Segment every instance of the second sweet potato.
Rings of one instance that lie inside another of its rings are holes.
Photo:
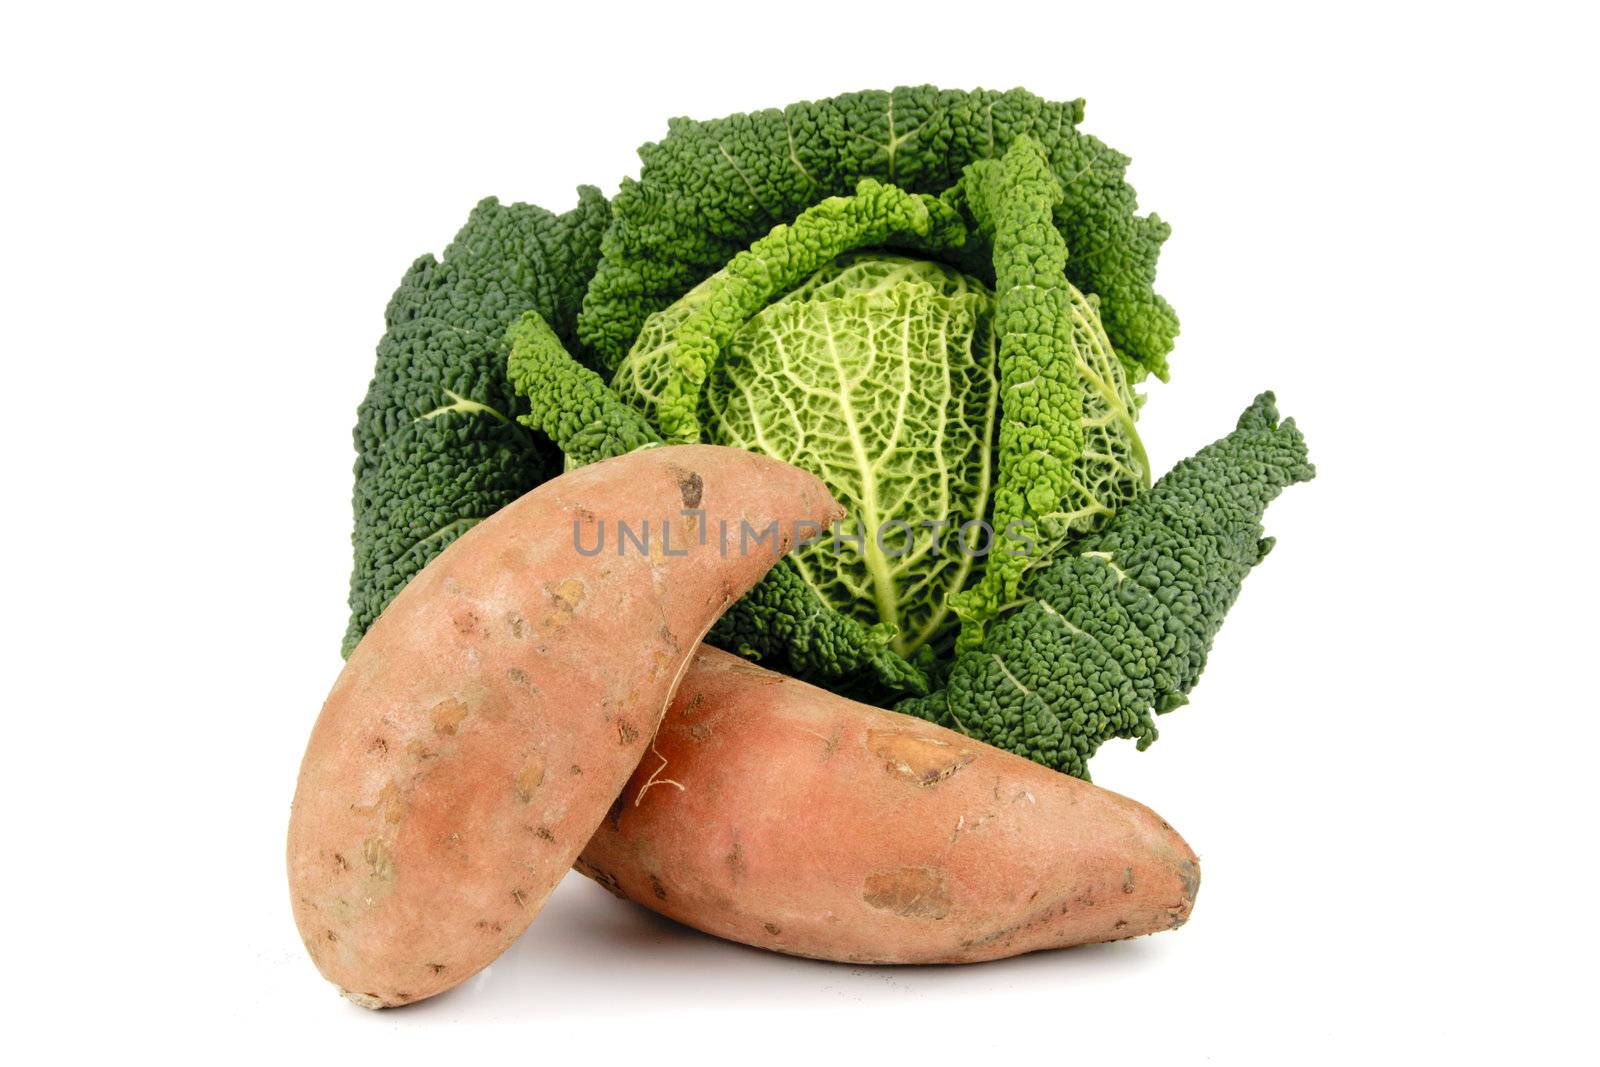
[[[789,954],[856,963],[976,962],[1050,948],[1126,938],[1177,927],[1188,919],[1200,880],[1195,854],[1174,830],[1144,805],[923,721],[844,699],[713,649],[701,649],[677,693],[652,748],[578,861],[578,868],[617,894],[708,933]]]

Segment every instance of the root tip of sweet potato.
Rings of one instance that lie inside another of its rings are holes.
[[[1193,860],[1184,860],[1179,864],[1178,871],[1182,895],[1180,900],[1170,911],[1171,918],[1170,929],[1177,929],[1184,925],[1191,918],[1200,883],[1200,871],[1198,863]]]

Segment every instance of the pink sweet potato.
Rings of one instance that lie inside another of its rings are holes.
[[[677,682],[707,627],[773,564],[773,547],[723,553],[715,533],[700,543],[696,533],[746,521],[759,530],[776,519],[785,546],[797,524],[831,522],[839,510],[819,480],[787,465],[733,449],[687,446],[643,451],[586,467],[549,482],[476,526],[434,560],[395,598],[348,660],[317,721],[303,761],[287,839],[292,906],[303,940],[320,971],[356,1002],[373,1007],[409,1003],[452,987],[489,963],[518,937],[573,861],[644,754]],[[652,525],[648,553],[618,538],[618,519],[637,531],[646,518]],[[671,542],[662,543],[661,519],[673,521]]]
[[[1197,858],[1180,836],[1153,812],[1136,802],[923,721],[841,698],[711,648],[697,654],[650,751],[578,861],[578,868],[617,894],[701,930],[746,944],[802,956],[859,963],[975,962],[1049,948],[1126,938],[1180,926],[1191,912],[1199,881]]]

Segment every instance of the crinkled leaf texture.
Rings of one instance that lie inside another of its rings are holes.
[[[626,405],[594,371],[580,364],[570,355],[555,332],[535,310],[526,312],[507,332],[507,371],[513,387],[528,402],[528,413],[519,416],[519,423],[542,432],[559,448],[569,469],[661,443],[661,437],[638,411]]]
[[[925,443],[969,457],[975,448],[987,453],[994,412],[944,441],[942,421],[952,413],[970,424],[964,404],[989,405],[994,397],[988,382],[916,382],[918,390],[935,397],[936,423],[915,428],[905,416],[902,388],[919,364],[950,374],[945,328],[959,328],[956,376],[970,363],[985,287],[932,264],[910,265],[928,271],[917,286],[866,269],[840,270],[836,256],[899,235],[925,248],[954,246],[966,240],[966,226],[949,204],[865,178],[852,196],[824,198],[788,223],[774,227],[678,303],[648,320],[614,383],[671,440],[702,440],[746,446],[813,470],[859,514],[883,508],[875,480],[883,474],[886,493],[907,488],[893,470],[899,438],[926,428]],[[942,637],[946,591],[960,588],[970,567],[919,554],[900,575],[884,559],[890,552],[873,538],[857,553],[818,547],[786,560],[711,631],[710,640],[821,683],[875,697],[926,693],[932,638]],[[834,404],[859,404],[861,418],[825,435],[856,446],[849,460],[857,485],[842,466],[831,467],[773,418],[798,395],[812,408],[802,418],[831,418]],[[841,333],[785,366],[786,347],[826,334],[822,320],[838,315]],[[817,377],[789,397],[767,391],[833,365],[833,393]],[[985,459],[974,487],[976,518],[986,513],[990,466]],[[857,339],[853,352],[840,351],[845,326],[877,332]],[[873,290],[852,304],[845,288]],[[911,513],[917,500],[905,496],[894,507]],[[748,404],[738,403],[734,387],[753,391]],[[711,403],[712,433],[704,437],[705,407]],[[942,498],[921,515],[944,516]]]
[[[824,601],[869,624],[885,626],[891,650],[908,659],[925,645],[943,646],[955,621],[945,597],[964,588],[979,558],[957,545],[959,527],[988,515],[998,394],[995,384],[997,351],[987,324],[993,296],[980,282],[928,261],[871,258],[815,274],[804,286],[759,312],[736,336],[706,396],[712,441],[776,456],[819,475],[849,514],[837,533],[793,554],[794,566]]]
[[[672,120],[667,138],[640,149],[643,166],[639,180],[625,180],[614,202],[615,221],[605,236],[602,262],[584,300],[578,336],[614,368],[630,349],[649,315],[669,305],[778,223],[787,222],[822,198],[850,193],[862,178],[876,178],[914,193],[939,194],[956,183],[969,162],[999,157],[1019,135],[1029,134],[1041,144],[1064,191],[1054,217],[1068,247],[1067,277],[1081,292],[1098,295],[1107,334],[1135,381],[1150,371],[1163,378],[1178,324],[1172,309],[1153,290],[1157,257],[1169,229],[1157,216],[1137,216],[1135,192],[1123,179],[1128,159],[1075,127],[1083,116],[1083,102],[1051,103],[1018,88],[1007,92],[946,90],[922,86],[855,93],[710,121]],[[987,278],[978,248],[949,251],[948,257],[968,272]]]
[[[954,244],[965,241],[966,229],[951,207],[934,198],[910,194],[894,186],[864,178],[851,196],[829,197],[802,212],[792,223],[778,226],[733,257],[676,326],[668,352],[672,371],[663,384],[655,415],[669,440],[684,442],[701,440],[698,410],[705,381],[717,366],[733,336],[762,308],[828,265],[837,255],[853,249],[875,245],[897,235],[924,241]]]
[[[1091,530],[1149,483],[1134,424],[1137,403],[1092,302],[1065,279],[1066,247],[1050,215],[1062,192],[1037,141],[1016,137],[1002,160],[980,160],[938,201],[865,179],[852,197],[830,197],[767,233],[677,302],[648,318],[613,379],[618,392],[665,432],[689,430],[700,439],[756,450],[813,471],[827,483],[853,518],[839,535],[795,554],[789,584],[805,601],[808,626],[837,612],[861,624],[857,632],[840,623],[837,634],[873,644],[876,662],[903,665],[948,653],[958,611],[967,647],[977,645],[985,622],[1019,595],[1022,574],[1073,535]],[[763,636],[783,615],[734,609],[727,625],[740,633],[739,651],[779,660],[796,673],[838,689],[859,667],[782,655],[799,630]],[[976,233],[1006,288],[997,298],[981,281],[930,260],[866,253],[827,257],[898,234],[917,236],[924,252],[963,246]],[[976,520],[988,528],[955,533]]]
[[[406,274],[386,311],[386,331],[378,346],[375,372],[355,427],[354,562],[349,599],[351,614],[343,648],[347,656],[371,623],[411,577],[461,533],[560,470],[556,450],[516,423],[524,408],[506,376],[506,328],[529,309],[536,310],[564,339],[571,339],[585,284],[598,262],[601,235],[610,217],[607,202],[595,188],[583,187],[577,207],[560,216],[528,204],[503,205],[491,197],[480,203],[442,257],[421,256]]]
[[[1287,486],[1314,477],[1303,438],[1290,419],[1280,422],[1272,394],[1264,393],[1242,415],[1236,430],[1178,465],[1096,534],[1031,578],[1024,604],[990,627],[982,646],[959,656],[944,690],[900,703],[897,710],[926,718],[1065,772],[1087,779],[1087,762],[1102,742],[1114,737],[1137,738],[1142,749],[1157,737],[1153,717],[1182,705],[1202,672],[1211,644],[1246,575],[1271,549],[1260,525],[1266,506]]]
[[[992,247],[997,292],[994,331],[998,338],[1001,397],[996,490],[992,526],[1003,534],[1025,533],[1035,540],[1061,541],[1067,531],[1042,524],[1060,513],[1074,484],[1074,468],[1082,452],[1083,383],[1079,380],[1070,311],[1076,292],[1065,277],[1068,248],[1051,221],[1052,208],[1061,200],[1061,189],[1038,142],[1020,135],[999,160],[987,159],[971,163],[950,197],[967,208]],[[1004,550],[990,554],[978,586],[955,595],[951,603],[963,620],[958,649],[977,647],[989,619],[1017,596],[1029,559],[1021,552]]]

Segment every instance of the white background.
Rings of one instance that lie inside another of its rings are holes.
[[[1596,214],[1594,30],[1568,5],[1365,5],[879,4],[706,7],[662,2],[638,13],[613,5],[118,8],[8,8],[0,34],[5,499],[5,982],[10,1041],[46,1053],[231,1055],[260,1060],[718,1062],[999,1057],[1078,1063],[1281,1062],[1591,1055],[1596,903],[1594,581]],[[927,82],[1087,97],[1086,129],[1130,155],[1141,205],[1173,223],[1158,285],[1183,317],[1171,385],[1153,387],[1141,429],[1159,468],[1224,432],[1256,391],[1270,386],[1309,436],[1319,480],[1290,490],[1267,515],[1279,548],[1247,583],[1190,706],[1166,718],[1150,752],[1115,742],[1095,762],[1097,782],[1150,803],[1201,852],[1206,880],[1193,921],[1179,933],[962,969],[866,969],[774,957],[675,928],[570,877],[516,949],[465,988],[409,1010],[371,1014],[343,1002],[306,961],[287,908],[281,844],[301,746],[339,662],[349,550],[350,431],[390,293],[413,256],[442,249],[481,195],[568,208],[581,181],[612,191],[673,114],[706,118],[861,88]]]

